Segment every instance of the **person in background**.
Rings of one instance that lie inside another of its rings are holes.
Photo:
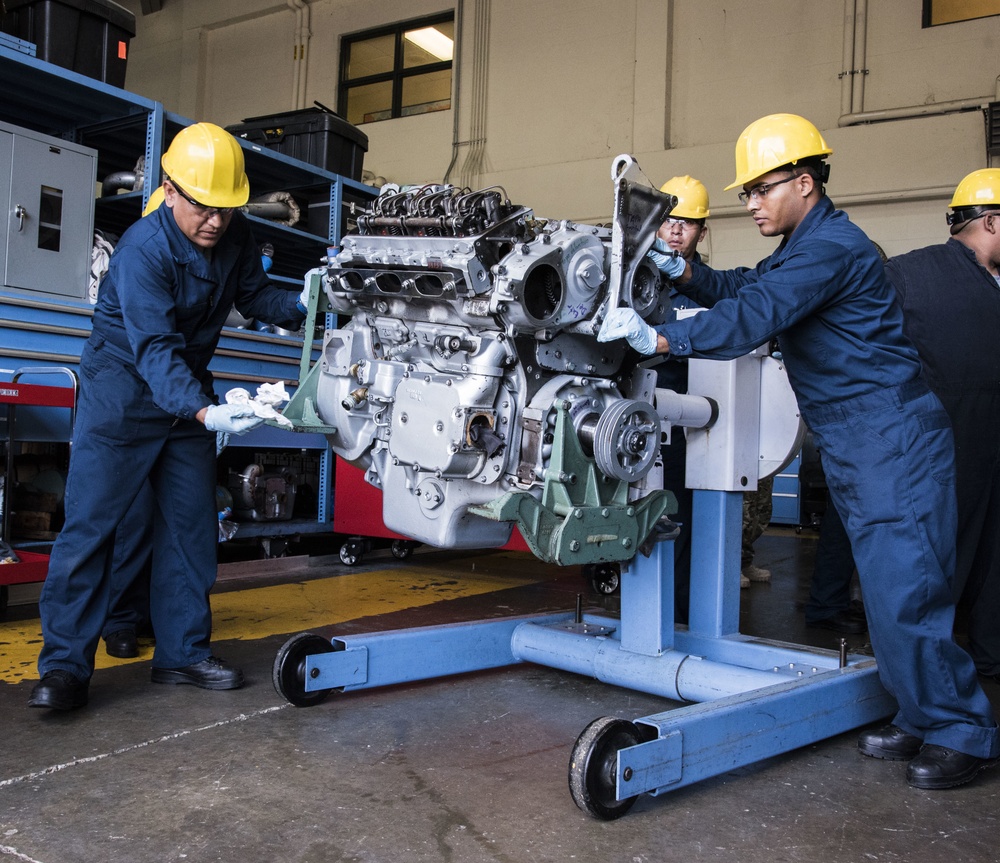
[[[44,643],[38,661],[40,680],[29,697],[29,707],[71,710],[87,704],[96,649],[111,601],[111,567],[116,529],[148,480],[155,499],[150,609],[156,640],[151,675],[153,682],[223,690],[243,686],[243,672],[212,655],[209,593],[216,577],[217,524],[215,501],[217,432],[241,434],[261,423],[250,405],[218,405],[209,365],[225,321],[233,306],[246,315],[298,328],[305,315],[306,291],[299,295],[270,284],[261,266],[260,254],[246,218],[237,211],[250,197],[242,150],[234,137],[213,123],[197,123],[179,132],[162,158],[164,204],[128,228],[112,254],[94,312],[92,332],[80,360],[80,393],[66,493],[66,522],[53,547],[39,605]]]
[[[1000,350],[996,349],[1000,328],[1000,168],[971,171],[956,187],[946,219],[951,231],[949,240],[889,259],[885,269],[903,307],[904,328],[919,352],[925,379],[941,401],[950,418],[955,439],[958,526],[955,573],[951,584],[953,597],[968,614],[968,648],[980,674],[1000,683],[1000,426]]]
[[[967,783],[1000,755],[1000,740],[992,706],[979,685],[973,660],[952,639],[956,520],[954,445],[948,415],[921,375],[920,357],[903,330],[903,314],[873,243],[826,196],[831,150],[814,124],[795,114],[772,114],[753,122],[741,133],[736,148],[736,178],[727,188],[742,187],[739,197],[763,236],[780,238],[777,249],[754,267],[720,271],[679,258],[664,259],[661,270],[707,311],[653,328],[629,307],[610,309],[597,337],[604,342],[623,337],[640,353],[727,359],[740,356],[780,335],[782,355],[802,415],[821,451],[831,497],[846,523],[864,594],[880,679],[899,704],[891,725],[862,732],[858,745],[862,755],[907,761],[906,782],[922,790],[947,788]]]
[[[674,578],[675,622],[685,624],[689,616],[691,565],[691,521],[693,510],[693,492],[685,484],[686,437],[683,429],[677,428],[672,431],[670,446],[662,450],[664,477],[664,487],[675,495],[678,507],[672,518],[680,527],[680,532],[674,542]],[[687,260],[701,260],[697,249],[707,236],[708,230],[706,220],[710,214],[708,189],[698,180],[686,175],[674,177],[664,183],[660,191],[677,197],[677,204],[657,231],[658,245],[666,251],[675,252]],[[681,394],[688,392],[688,371],[686,359],[668,358],[656,367],[657,387],[670,389]],[[689,298],[671,288],[671,318],[675,320],[678,310],[698,307]]]
[[[139,656],[138,634],[140,630],[151,631],[149,619],[150,586],[153,536],[152,515],[156,500],[148,481],[143,486],[129,510],[116,528],[110,580],[110,607],[102,632],[106,653],[114,658],[133,658]],[[144,218],[152,213],[164,202],[164,192],[162,184],[152,192],[142,214]]]
[[[153,509],[157,502],[148,481],[143,487],[115,532],[114,554],[111,571],[111,605],[102,632],[106,653],[114,658],[133,658],[139,656],[139,635],[155,637],[150,621],[150,587],[153,540]],[[162,184],[152,191],[142,216],[149,216],[163,203],[165,196]],[[216,450],[219,454],[228,445],[228,435],[219,431],[216,436]],[[270,268],[271,254],[262,254],[261,262],[266,274]]]
[[[772,519],[772,508],[773,476],[759,481],[756,491],[744,493],[741,540],[741,588],[748,588],[751,582],[770,582],[772,573],[767,569],[756,566],[754,562],[755,554],[754,544],[763,534]]]
[[[133,504],[115,530],[113,555],[110,576],[110,608],[101,632],[107,655],[118,658],[133,658],[139,656],[138,633],[150,631],[150,587],[152,566],[153,530],[153,508],[157,503],[152,489],[148,481],[142,487]]]
[[[826,629],[845,634],[859,634],[867,631],[867,622],[863,609],[852,602],[851,592],[852,580],[856,570],[851,544],[842,519],[832,501],[828,501],[820,526],[814,569],[810,583],[810,597],[804,608],[804,616],[807,626]]]

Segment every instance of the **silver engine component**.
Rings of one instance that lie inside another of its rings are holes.
[[[271,521],[290,520],[293,515],[298,481],[298,477],[287,468],[283,468],[278,472],[268,472],[259,464],[250,464],[240,473],[231,472],[228,477],[228,488],[233,498],[233,513],[239,519],[249,521]]]
[[[565,542],[586,545],[578,562],[629,559],[667,506],[663,504],[633,539],[623,539],[623,522],[637,522],[637,500],[660,498],[659,451],[664,430],[652,405],[655,375],[636,366],[639,359],[624,342],[598,343],[594,337],[609,307],[629,304],[653,324],[665,318],[669,305],[657,271],[645,255],[658,226],[676,201],[634,178],[638,167],[626,155],[615,161],[615,222],[608,228],[537,218],[531,209],[511,204],[499,187],[472,192],[447,186],[385,187],[324,270],[315,271],[330,311],[341,315],[341,328],[326,331],[321,359],[304,390],[336,453],[365,471],[366,480],[384,490],[384,525],[406,536],[440,547],[495,547],[508,541],[512,525],[499,514],[498,501],[528,495],[558,520],[591,507],[612,526]],[[548,542],[547,528],[518,520],[526,539]],[[568,562],[555,552],[540,555]]]

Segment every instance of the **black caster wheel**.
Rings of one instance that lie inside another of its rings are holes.
[[[339,550],[339,557],[342,563],[348,566],[355,566],[361,561],[364,551],[362,542],[359,540],[349,540],[342,544]]]
[[[306,678],[306,658],[311,655],[336,651],[333,644],[327,639],[315,634],[306,632],[293,636],[283,644],[276,655],[272,670],[272,681],[276,691],[290,703],[298,707],[314,706],[324,701],[332,690],[328,689],[307,692],[305,688]]]
[[[594,592],[604,595],[612,595],[618,591],[621,583],[620,566],[616,563],[601,563],[593,566],[590,572],[590,582]]]
[[[7,611],[9,598],[9,590],[7,585],[0,585],[0,621],[5,617]]]
[[[616,800],[616,760],[618,751],[643,742],[638,729],[634,723],[614,717],[602,717],[591,722],[580,735],[574,745],[571,755],[569,773],[569,788],[574,801],[580,809],[601,820],[614,820],[626,814],[636,801],[637,796]]]
[[[391,547],[391,552],[394,558],[401,560],[406,560],[412,555],[415,545],[411,542],[403,540],[393,540]]]

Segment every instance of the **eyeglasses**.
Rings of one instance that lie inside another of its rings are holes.
[[[218,214],[220,217],[224,218],[232,214],[235,208],[222,208],[210,207],[195,200],[191,197],[170,178],[171,185],[184,200],[194,207],[199,216],[207,220]]]
[[[792,181],[798,177],[795,174],[783,180],[770,183],[763,183],[759,184],[748,191],[740,192],[738,195],[740,202],[745,205],[752,199],[756,201],[765,198],[770,191],[775,187]]]
[[[692,229],[696,229],[700,227],[701,223],[697,221],[679,217],[667,217],[664,221],[663,225],[669,230],[675,227],[679,227],[682,231]]]
[[[947,224],[953,227],[957,225],[962,225],[957,230],[953,230],[952,236],[959,232],[976,220],[992,216],[1000,216],[1000,210],[992,210],[974,215],[965,216],[966,211],[959,209],[951,213],[946,214],[946,220]]]

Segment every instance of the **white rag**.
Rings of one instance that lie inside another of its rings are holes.
[[[285,385],[283,381],[274,384],[266,383],[259,385],[256,396],[252,398],[247,390],[242,388],[235,388],[228,391],[225,397],[228,404],[246,404],[252,407],[255,415],[266,420],[273,420],[279,424],[290,428],[294,427],[293,423],[282,415],[276,408],[291,400],[285,389]]]

